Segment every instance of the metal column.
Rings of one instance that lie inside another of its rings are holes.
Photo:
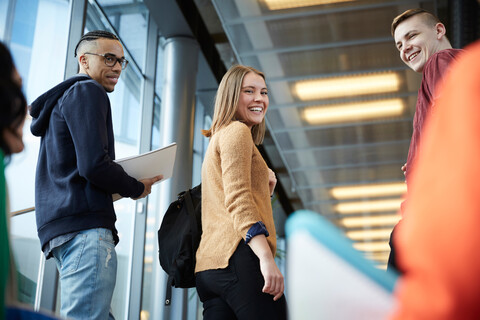
[[[198,63],[199,46],[194,38],[184,37],[174,37],[166,40],[164,51],[165,57],[165,73],[162,100],[162,123],[161,127],[163,139],[162,146],[173,142],[177,142],[176,160],[172,177],[162,190],[162,198],[166,205],[175,199],[180,191],[190,188],[192,183],[193,145],[196,83]],[[172,293],[172,305],[164,309],[164,319],[186,319],[188,298],[187,289],[175,289]],[[164,284],[162,290],[164,295]]]

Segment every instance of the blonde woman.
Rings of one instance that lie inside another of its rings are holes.
[[[202,132],[210,141],[202,167],[202,223],[203,233],[196,257],[196,284],[198,295],[203,303],[205,320],[218,319],[286,319],[286,302],[283,295],[284,287],[284,279],[274,260],[276,249],[276,235],[270,199],[276,184],[275,175],[267,166],[256,146],[263,141],[265,130],[265,115],[269,104],[268,93],[264,74],[250,67],[238,65],[231,67],[221,81],[216,97],[213,121],[210,129]]]

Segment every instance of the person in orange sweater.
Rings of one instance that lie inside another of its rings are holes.
[[[267,166],[256,146],[263,141],[265,130],[265,116],[269,103],[268,94],[264,74],[254,68],[237,65],[229,69],[220,83],[215,102],[214,114],[211,128],[202,132],[210,140],[202,167],[202,236],[196,255],[196,288],[204,308],[203,315],[205,320],[220,319],[286,319],[286,301],[283,295],[284,287],[284,278],[274,260],[276,249],[276,235],[270,198],[276,184],[275,175]]]
[[[398,307],[391,319],[406,320],[414,319],[429,320],[480,319],[480,259],[476,257],[480,246],[480,108],[480,41],[472,46],[466,48],[452,67],[440,89],[435,111],[427,121],[420,154],[415,165],[407,200],[405,217],[394,240],[397,247],[398,261],[404,273],[395,291],[398,302]]]

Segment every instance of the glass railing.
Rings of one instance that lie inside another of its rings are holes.
[[[10,222],[10,244],[17,271],[17,279],[19,287],[19,301],[34,307],[37,299],[37,284],[39,280],[39,276],[43,271],[39,266],[43,266],[41,250],[39,241],[37,235],[34,212],[34,208],[29,208],[24,210],[12,212]]]
[[[30,305],[36,310],[42,309],[42,304],[41,300],[49,300],[56,298],[58,290],[55,283],[42,283],[45,279],[45,269],[46,262],[43,254],[41,248],[37,233],[35,217],[35,208],[31,207],[10,213],[10,236],[12,252],[17,271],[17,277],[19,297],[20,302]],[[132,213],[135,209],[135,202],[127,199],[123,199],[115,202],[115,207],[118,219],[117,224],[119,231],[119,235],[122,240],[116,248],[118,261],[117,281],[112,301],[112,309],[117,320],[121,320],[126,319],[125,314],[125,307],[128,302],[129,267],[130,263],[131,252],[133,216]],[[48,310],[58,312],[58,303],[54,303],[52,307],[56,306],[56,310]],[[52,297],[45,297],[41,295],[47,293]],[[56,268],[53,263],[54,272],[56,272]],[[51,285],[55,287],[48,288]]]

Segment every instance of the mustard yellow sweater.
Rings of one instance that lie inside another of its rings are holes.
[[[245,240],[247,232],[253,224],[259,221],[264,223],[269,233],[267,240],[274,256],[276,249],[276,235],[270,199],[268,167],[258,150],[253,141],[250,129],[243,123],[236,121],[221,129],[211,137],[202,167],[202,237],[196,255],[196,272],[213,269],[226,268],[231,257],[242,238]]]

